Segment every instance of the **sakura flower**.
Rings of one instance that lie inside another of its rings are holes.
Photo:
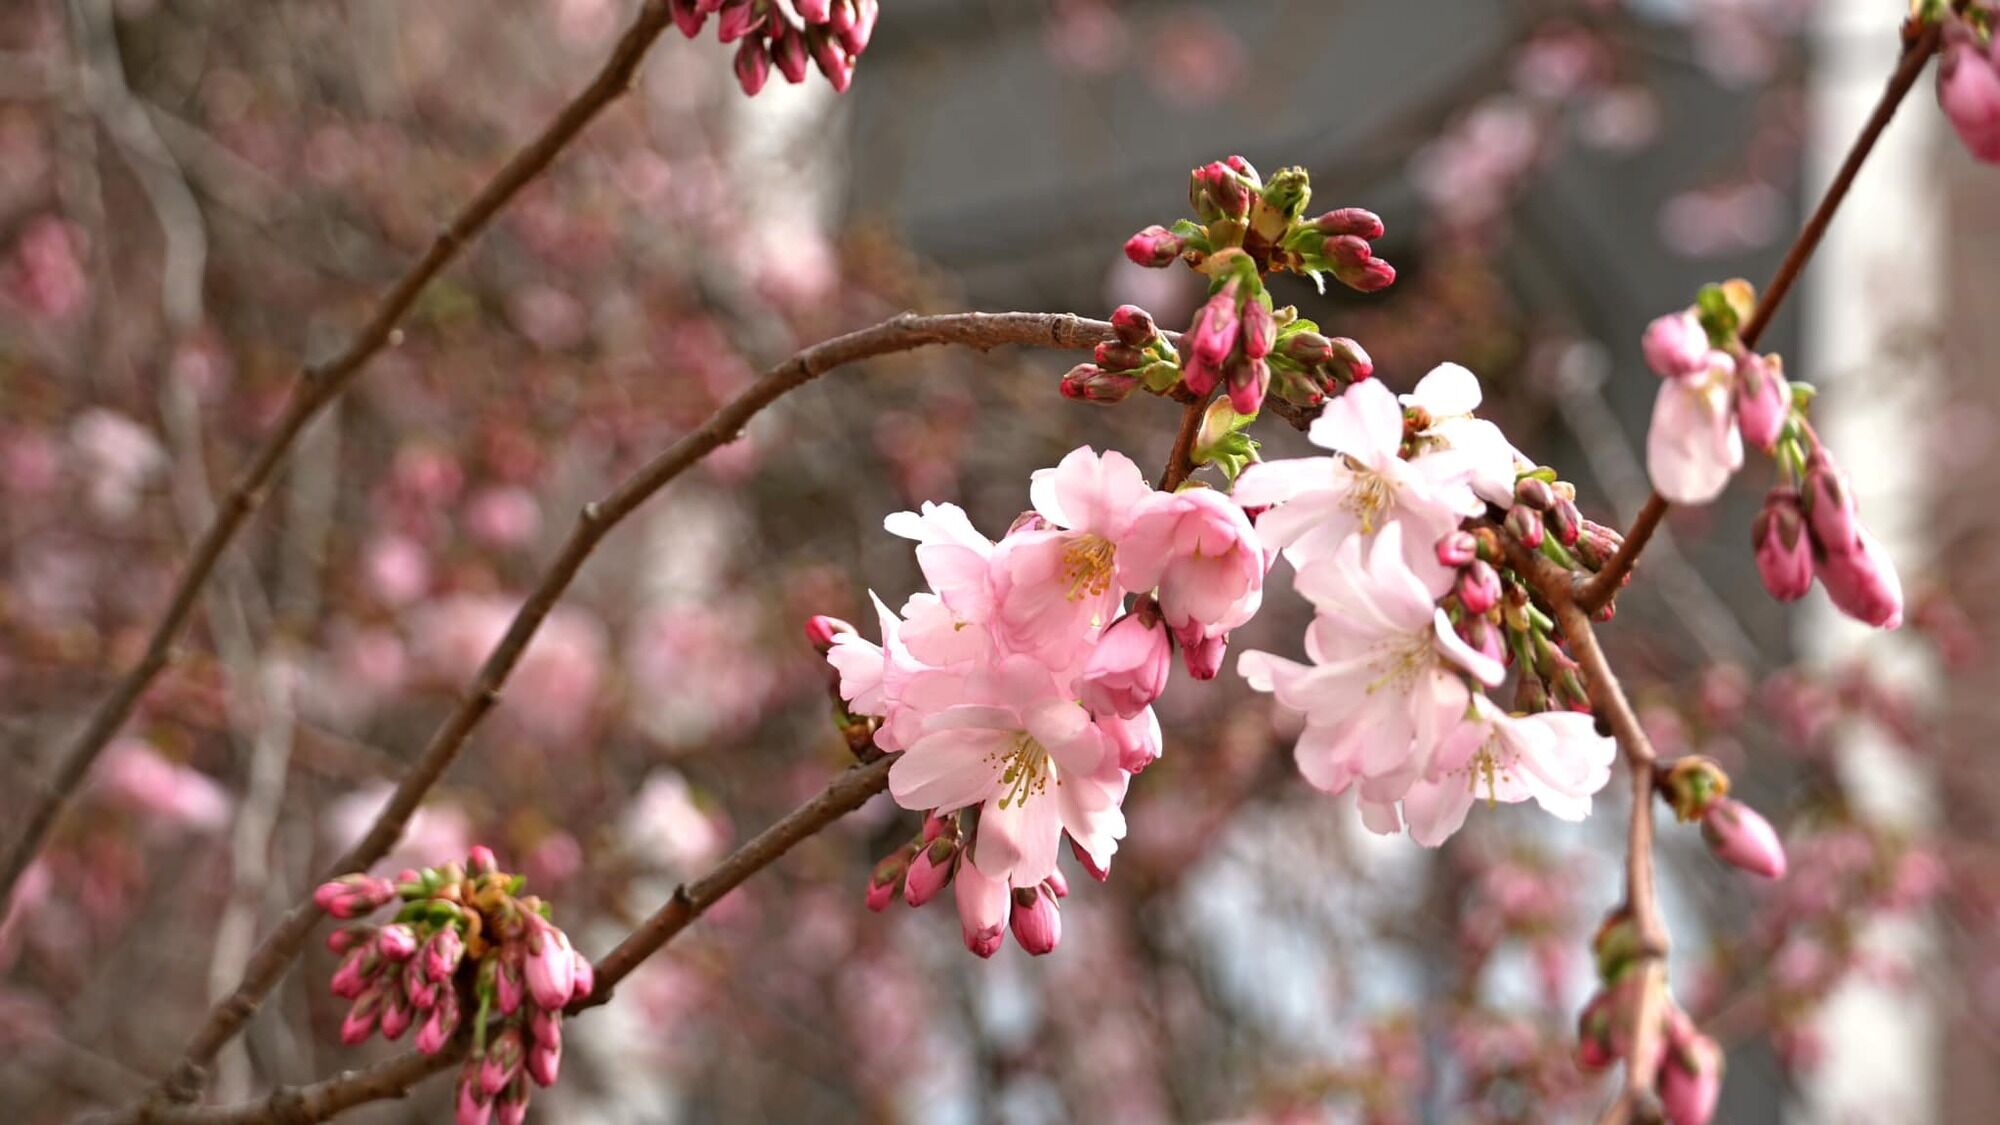
[[[1656,400],[1647,441],[1647,465],[1653,485],[1665,499],[1677,504],[1703,504],[1715,499],[1744,460],[1743,440],[1731,404],[1736,365],[1724,352],[1709,352],[1707,365],[1694,373],[1664,379]]]
[[[975,529],[964,511],[955,505],[924,503],[920,512],[896,512],[883,521],[886,531],[917,542],[916,559],[934,593],[914,595],[905,605],[902,614],[907,627],[900,632],[912,653],[926,664],[947,665],[979,658],[991,647],[988,625],[994,610],[993,587],[989,577],[995,545]]]
[[[1261,605],[1264,576],[1273,558],[1263,548],[1250,520],[1236,501],[1209,488],[1190,488],[1177,493],[1152,493],[1134,520],[1129,539],[1128,560],[1122,571],[1128,589],[1157,590],[1161,614],[1169,626],[1179,630],[1198,623],[1208,633],[1225,633],[1248,622]]]
[[[1533,799],[1547,812],[1563,820],[1580,821],[1590,812],[1592,796],[1608,782],[1616,743],[1597,733],[1591,716],[1562,710],[1523,716],[1510,715],[1481,695],[1474,695],[1467,718],[1444,740],[1432,762],[1432,777],[1417,783],[1402,797],[1402,811],[1413,839],[1425,846],[1436,847],[1460,828],[1476,799],[1514,804]],[[1363,811],[1369,824],[1392,823],[1397,813],[1391,807]]]
[[[1305,639],[1309,666],[1262,652],[1245,652],[1237,667],[1254,689],[1273,693],[1280,704],[1306,716],[1294,756],[1309,783],[1335,794],[1361,782],[1364,799],[1378,804],[1395,800],[1430,771],[1432,755],[1464,714],[1471,697],[1465,674],[1491,687],[1502,680],[1503,666],[1460,640],[1436,599],[1451,585],[1452,573],[1426,558],[1420,572],[1405,561],[1402,525],[1392,522],[1365,547],[1362,537],[1350,537],[1334,555],[1302,569],[1297,586],[1320,610]]]
[[[926,717],[921,732],[891,768],[889,789],[904,808],[947,812],[977,804],[982,806],[971,861],[986,876],[1018,887],[1034,885],[1051,876],[1064,831],[1101,864],[1107,863],[1126,827],[1120,808],[1126,779],[1104,734],[1044,666],[1025,656],[1012,656],[976,673],[964,685],[962,700]]]
[[[1333,554],[1350,535],[1370,537],[1399,522],[1408,524],[1400,540],[1410,548],[1412,566],[1429,553],[1435,540],[1456,527],[1462,518],[1479,514],[1485,507],[1473,489],[1475,458],[1466,451],[1451,449],[1422,452],[1406,461],[1401,455],[1405,418],[1394,394],[1375,379],[1357,383],[1328,405],[1308,433],[1314,444],[1337,451],[1338,456],[1271,461],[1249,466],[1238,481],[1234,498],[1245,508],[1272,506],[1257,519],[1256,528],[1268,548],[1280,548],[1296,568]]]
[[[1137,466],[1122,454],[1081,447],[1067,455],[1057,467],[1034,472],[1030,492],[1034,508],[1049,528],[1013,532],[996,548],[992,560],[996,636],[1009,651],[1036,653],[1059,665],[1060,650],[1115,618],[1121,594],[1121,567],[1134,561],[1121,558],[1121,547],[1151,489]]]
[[[1518,462],[1525,461],[1494,423],[1473,416],[1484,398],[1476,375],[1459,364],[1445,362],[1424,376],[1411,393],[1400,397],[1403,405],[1420,409],[1430,422],[1417,435],[1420,447],[1459,450],[1471,457],[1471,483],[1475,492],[1487,502],[1504,507],[1512,505]]]
[[[98,769],[94,787],[111,804],[154,818],[164,824],[199,831],[213,831],[227,824],[234,804],[227,792],[207,775],[164,758],[148,743],[135,738],[122,738],[113,743]]]
[[[1126,614],[1104,632],[1094,647],[1075,688],[1080,700],[1093,715],[1131,718],[1146,709],[1163,693],[1171,665],[1172,647],[1168,631],[1157,621],[1149,621],[1137,615]]]

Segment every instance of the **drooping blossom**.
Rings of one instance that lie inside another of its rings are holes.
[[[1153,493],[1133,521],[1123,579],[1128,589],[1140,591],[1156,589],[1162,619],[1177,631],[1199,626],[1203,635],[1225,634],[1249,621],[1261,605],[1265,574],[1272,561],[1239,502],[1212,489],[1193,487],[1173,493]]]
[[[1305,639],[1309,665],[1258,651],[1244,652],[1237,666],[1254,689],[1273,693],[1280,704],[1304,715],[1306,724],[1294,751],[1299,767],[1311,785],[1333,794],[1359,784],[1363,799],[1377,806],[1402,798],[1412,784],[1429,775],[1433,754],[1458,724],[1471,700],[1466,678],[1496,686],[1505,674],[1499,662],[1465,644],[1436,602],[1452,583],[1452,574],[1430,558],[1421,559],[1421,573],[1405,559],[1402,524],[1390,522],[1377,536],[1350,535],[1334,554],[1300,570],[1297,585],[1318,611]]]
[[[1403,459],[1404,413],[1394,394],[1375,379],[1357,383],[1329,404],[1308,433],[1313,443],[1337,452],[1337,456],[1268,461],[1248,467],[1237,484],[1235,498],[1244,508],[1272,507],[1257,518],[1256,529],[1268,548],[1280,548],[1296,568],[1333,554],[1352,534],[1370,538],[1397,523],[1406,525],[1399,540],[1411,551],[1412,566],[1431,553],[1432,544],[1466,517],[1480,514],[1485,505],[1474,492],[1475,457],[1463,449],[1434,449]]]
[[[1092,628],[1101,628],[1113,619],[1125,586],[1121,569],[1134,561],[1120,554],[1141,505],[1152,493],[1139,467],[1122,454],[1081,447],[1067,455],[1056,467],[1035,472],[1029,492],[1035,511],[1048,527],[1014,532],[996,547],[991,563],[998,639],[1009,651],[1035,653],[1048,658]]]
[[[1654,407],[1647,440],[1647,469],[1655,490],[1675,504],[1705,504],[1718,496],[1744,460],[1743,439],[1731,404],[1736,363],[1724,352],[1710,351],[1706,365],[1690,373],[1663,378]]]
[[[1426,846],[1437,846],[1460,828],[1475,801],[1518,803],[1533,799],[1545,811],[1563,820],[1579,821],[1588,816],[1593,796],[1607,784],[1616,750],[1614,740],[1597,733],[1592,716],[1568,711],[1551,711],[1522,716],[1510,715],[1481,695],[1473,695],[1468,715],[1443,741],[1432,761],[1431,777],[1417,783],[1403,796],[1401,813],[1414,840]],[[1363,801],[1364,821],[1373,827],[1396,824],[1396,809]]]

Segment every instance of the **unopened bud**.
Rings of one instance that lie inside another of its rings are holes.
[[[1128,304],[1119,307],[1113,313],[1110,322],[1119,341],[1137,348],[1146,345],[1158,334],[1157,327],[1152,317],[1142,307]]]
[[[1094,349],[1093,359],[1101,367],[1108,371],[1126,372],[1142,367],[1151,361],[1149,356],[1139,347],[1116,340],[1099,342]]]
[[[354,1001],[343,1020],[339,1034],[343,1044],[353,1046],[364,1042],[372,1032],[391,994],[392,986],[385,981],[379,981],[366,989]]]
[[[1037,888],[1021,888],[1013,891],[1013,908],[1011,914],[1011,928],[1015,938],[1025,952],[1037,956],[1052,952],[1061,941],[1061,916],[1055,898]]]
[[[1106,405],[1115,404],[1130,396],[1140,385],[1139,377],[1127,371],[1107,371],[1094,364],[1079,364],[1066,373],[1059,385],[1063,397],[1076,401]]]
[[[1713,759],[1698,755],[1690,755],[1676,760],[1668,769],[1661,783],[1665,796],[1680,822],[1691,823],[1701,819],[1714,802],[1727,796],[1731,785],[1728,776]]]
[[[1574,500],[1559,497],[1545,515],[1546,528],[1554,534],[1559,542],[1566,547],[1574,546],[1581,537],[1583,518]]]
[[[1507,511],[1504,522],[1507,532],[1523,547],[1531,551],[1540,548],[1544,538],[1544,524],[1540,512],[1517,503]]]
[[[1790,386],[1772,359],[1749,353],[1739,364],[1736,403],[1737,422],[1741,436],[1746,443],[1766,451],[1773,449],[1791,413],[1792,399]]]
[[[1350,236],[1369,241],[1382,237],[1385,230],[1383,223],[1377,215],[1365,209],[1352,207],[1338,209],[1324,213],[1311,221],[1313,228],[1331,237]]]
[[[1657,1088],[1668,1125],[1706,1125],[1713,1118],[1719,1097],[1725,1063],[1723,1052],[1714,1040],[1697,1032],[1670,1042],[1660,1068]]]
[[[1436,560],[1447,569],[1457,569],[1468,565],[1478,558],[1478,539],[1471,533],[1460,529],[1449,533],[1438,540],[1435,546]]]
[[[1278,343],[1279,354],[1303,366],[1314,367],[1331,362],[1334,357],[1333,345],[1327,337],[1309,330],[1302,330],[1286,334]]]
[[[905,878],[916,849],[914,842],[904,846],[880,861],[872,871],[866,897],[866,904],[871,911],[880,912],[902,892]]]
[[[1548,481],[1532,476],[1525,476],[1516,481],[1514,493],[1517,502],[1538,511],[1549,511],[1557,502],[1557,495]]]
[[[1244,354],[1251,359],[1260,359],[1269,355],[1275,342],[1276,326],[1272,311],[1263,299],[1254,295],[1244,303],[1241,314],[1240,335]]]
[[[1748,806],[1732,798],[1725,797],[1711,803],[1702,818],[1702,835],[1717,857],[1743,870],[1767,878],[1782,878],[1787,866],[1785,851],[1777,832],[1765,818]]]
[[[482,845],[474,845],[468,853],[468,869],[472,875],[484,875],[498,873],[498,863],[495,854],[489,847]]]
[[[771,41],[769,52],[773,62],[789,84],[801,84],[807,75],[810,62],[810,53],[804,36],[795,29],[784,27]]]
[[[1904,610],[1904,597],[1898,573],[1879,542],[1869,531],[1861,527],[1853,544],[1846,550],[1828,552],[1817,573],[1836,607],[1848,616],[1878,628],[1895,629],[1901,624]]]
[[[814,62],[836,93],[844,93],[851,84],[854,66],[853,55],[841,37],[815,29],[807,34],[807,45]]]
[[[1374,370],[1371,357],[1356,341],[1342,337],[1330,338],[1329,342],[1333,352],[1333,362],[1343,369],[1350,383],[1364,381],[1372,377]]]
[[[695,0],[668,0],[668,11],[675,25],[684,36],[690,39],[698,37],[708,14],[698,6]]]
[[[1124,248],[1126,256],[1135,264],[1152,268],[1163,268],[1173,263],[1182,254],[1183,244],[1182,240],[1164,227],[1155,225],[1147,227],[1128,239]]]
[[[912,907],[921,907],[929,901],[951,881],[957,861],[959,846],[954,838],[938,838],[917,851],[907,870],[904,888],[905,901]]]
[[[1772,489],[1753,523],[1752,530],[1755,563],[1764,586],[1773,597],[1782,602],[1798,601],[1810,590],[1815,572],[1813,552],[1798,494],[1788,486]]]
[[[1803,500],[1811,532],[1820,549],[1829,554],[1851,547],[1859,537],[1860,529],[1848,477],[1822,449],[1815,453],[1808,463],[1803,483]]]
[[[1499,604],[1502,591],[1499,575],[1491,565],[1476,558],[1460,570],[1455,589],[1460,602],[1470,614],[1482,616]]]
[[[732,43],[744,37],[763,23],[766,17],[764,7],[753,0],[725,0],[718,13],[718,38],[723,44]],[[739,78],[741,64],[739,58]]]
[[[397,894],[396,885],[386,880],[362,874],[352,874],[323,883],[314,892],[314,902],[322,910],[336,918],[351,919],[371,912],[395,898]]]
[[[1270,368],[1264,359],[1235,356],[1225,365],[1225,377],[1230,404],[1239,415],[1253,416],[1259,412],[1270,382]]]

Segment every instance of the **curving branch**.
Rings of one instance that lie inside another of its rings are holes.
[[[1940,45],[1941,29],[1937,23],[1918,24],[1914,20],[1904,23],[1902,54],[1877,103],[1815,209],[1795,239],[1739,334],[1744,347],[1753,350],[1818,246],[1880,136]],[[1577,592],[1576,601],[1587,614],[1597,612],[1615,596],[1668,511],[1670,503],[1656,491],[1650,495],[1612,559]]]
[[[430,282],[607,106],[630,88],[640,61],[671,20],[665,0],[646,0],[593,80],[448,223],[413,266],[379,300],[366,324],[340,353],[323,362],[304,366],[273,432],[231,486],[185,564],[139,661],[121,677],[62,753],[53,777],[37,796],[17,836],[0,859],[0,909],[4,909],[16,884],[104,749],[123,726],[151,683],[169,661],[173,643],[192,613],[202,589],[228,547],[260,503],[264,491],[309,422],[350,384],[375,355],[395,341],[398,325]]]
[[[735,850],[700,880],[682,886],[650,917],[596,964],[595,988],[590,996],[570,1003],[567,1014],[573,1016],[609,1001],[617,984],[729,892],[803,841],[886,789],[892,758],[883,757],[849,768],[831,782],[825,790]],[[309,1085],[279,1088],[258,1099],[226,1106],[139,1105],[101,1119],[106,1125],[137,1125],[142,1122],[166,1125],[296,1125],[322,1121],[365,1102],[404,1097],[421,1080],[450,1068],[464,1057],[466,1043],[464,1035],[435,1057],[413,1052]]]
[[[909,314],[814,345],[789,358],[601,499],[584,506],[572,531],[481,668],[456,709],[437,730],[364,836],[328,868],[328,876],[368,869],[393,847],[426,795],[454,761],[478,724],[497,702],[503,686],[539,627],[604,537],[650,497],[717,448],[736,439],[755,415],[786,393],[843,364],[932,345],[953,344],[984,350],[1012,344],[1087,350],[1113,335],[1110,324],[1064,314],[1016,313],[967,313],[935,316]],[[248,959],[239,985],[212,1008],[158,1094],[166,1100],[188,1101],[198,1095],[215,1054],[241,1029],[305,944],[321,913],[308,896],[295,905]]]

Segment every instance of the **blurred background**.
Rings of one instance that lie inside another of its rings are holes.
[[[1643,436],[1656,385],[1636,347],[1642,327],[1713,279],[1766,280],[1895,63],[1898,0],[1430,0],[892,0],[845,96],[817,77],[743,98],[715,39],[663,38],[635,86],[420,301],[402,337],[313,428],[204,597],[195,626],[0,921],[0,1105],[35,1123],[130,1099],[161,1074],[272,921],[365,826],[497,637],[580,508],[798,347],[907,309],[1107,312],[1128,300],[1179,328],[1201,294],[1193,274],[1131,267],[1119,250],[1131,231],[1184,215],[1187,169],[1230,154],[1311,171],[1317,204],[1380,211],[1398,284],[1367,297],[1278,280],[1276,297],[1367,348],[1397,390],[1445,359],[1472,367],[1514,443],[1578,484],[1587,516],[1623,525],[1644,499]],[[950,903],[866,913],[866,872],[918,827],[883,797],[759,875],[573,1027],[562,1085],[535,1101],[539,1121],[1566,1121],[1592,1118],[1606,1088],[1569,1061],[1592,927],[1619,898],[1620,786],[1578,827],[1511,806],[1482,811],[1440,852],[1366,834],[1352,809],[1297,780],[1284,725],[1231,674],[1166,695],[1167,755],[1133,784],[1130,833],[1108,884],[1073,876],[1063,946],[1048,957],[966,955]],[[137,652],[216,496],[257,445],[303,360],[334,352],[447,217],[587,79],[630,14],[629,0],[223,4],[220,0],[15,0],[0,17],[0,823],[17,825],[64,739]],[[1673,516],[1605,635],[1663,751],[1712,754],[1787,834],[1793,874],[1755,887],[1713,862],[1687,827],[1662,832],[1676,996],[1730,1051],[1724,1122],[1990,1122],[2000,1107],[2000,774],[1986,766],[1999,616],[1992,290],[2000,264],[1996,179],[1950,144],[1925,82],[1903,110],[1766,345],[1825,393],[1816,407],[1913,591],[1908,627],[1866,637],[1814,600],[1784,612],[1759,589],[1746,540],[1769,470],[1755,456],[1722,504]],[[789,397],[612,536],[530,649],[501,704],[382,869],[445,861],[484,841],[529,877],[585,951],[599,954],[685,880],[823,785],[848,760],[802,620],[826,612],[865,622],[868,588],[896,605],[921,579],[882,516],[928,499],[960,502],[993,535],[1027,505],[1027,474],[1084,442],[1163,464],[1178,410],[1143,396],[1109,410],[1056,395],[1072,354],[926,352],[843,370]],[[234,1101],[388,1052],[338,1046],[329,954],[316,946],[221,1060],[213,1096]],[[1237,645],[1294,652],[1307,607],[1277,590]],[[351,1120],[440,1120],[448,1082]],[[1272,418],[1266,455],[1307,448]]]

